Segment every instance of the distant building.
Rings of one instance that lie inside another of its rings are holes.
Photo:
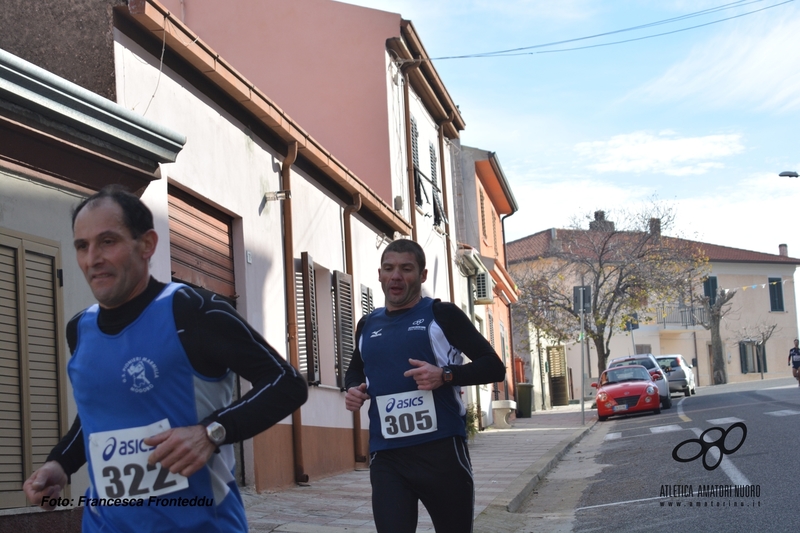
[[[636,353],[681,354],[693,364],[698,386],[712,385],[710,332],[702,325],[705,317],[702,307],[692,300],[700,293],[713,299],[718,289],[737,290],[731,302],[731,311],[726,315],[721,329],[729,382],[739,382],[762,378],[787,377],[786,360],[788,352],[798,335],[797,314],[794,286],[794,274],[800,259],[789,257],[786,245],[780,245],[778,254],[761,253],[700,242],[693,242],[709,260],[710,271],[702,287],[688,289],[684,301],[676,303],[650,302],[651,313],[639,315],[640,327],[632,332],[616,331],[610,343],[610,358]],[[544,357],[550,371],[551,392],[562,399],[579,398],[581,346],[576,339],[557,344],[547,337],[540,337],[541,352],[533,349],[527,356],[532,359]],[[553,249],[558,249],[561,238],[569,232],[593,230],[567,230],[552,228],[508,243],[507,247],[511,273],[524,264],[535,268],[536,263],[547,259]],[[597,359],[593,344],[589,342],[589,358],[585,366],[586,378],[596,378]],[[568,398],[564,397],[562,384],[553,389],[553,379],[566,376]],[[774,331],[766,343],[762,343],[758,333],[774,325]],[[523,328],[517,335],[537,335],[535,329]]]

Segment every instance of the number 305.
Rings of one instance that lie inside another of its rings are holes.
[[[397,435],[398,433],[411,433],[417,430],[423,431],[431,428],[433,424],[432,418],[428,414],[430,410],[416,411],[413,417],[411,413],[404,413],[397,417],[393,415],[387,415],[384,421],[388,424],[387,431],[388,435]]]

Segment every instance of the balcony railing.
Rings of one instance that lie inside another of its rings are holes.
[[[689,306],[677,304],[663,304],[657,307],[656,314],[656,319],[659,324],[664,327],[671,326],[677,326],[687,328],[697,326],[702,326],[706,321],[706,313],[704,308],[700,306]]]

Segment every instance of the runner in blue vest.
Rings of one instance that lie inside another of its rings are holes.
[[[788,362],[792,367],[793,377],[798,380],[798,384],[800,385],[800,342],[797,338],[794,341],[794,347],[790,349],[788,358]]]
[[[379,533],[410,533],[416,531],[419,500],[427,508],[437,533],[466,533],[472,531],[474,503],[474,484],[466,442],[465,410],[459,387],[504,381],[506,368],[492,347],[457,306],[422,296],[421,287],[427,276],[424,251],[415,241],[400,239],[389,244],[382,255],[379,275],[386,307],[377,309],[359,322],[356,334],[356,348],[346,375],[346,408],[356,412],[370,398],[370,473],[374,519]],[[465,365],[462,353],[472,361]]]
[[[307,399],[307,384],[227,302],[210,292],[175,283],[163,284],[149,276],[149,263],[158,242],[150,210],[136,197],[115,186],[107,187],[78,205],[73,215],[74,241],[78,263],[98,303],[78,314],[67,324],[67,338],[72,355],[67,367],[79,413],[69,432],[52,451],[47,461],[22,486],[30,501],[49,510],[62,503],[84,505],[82,524],[83,532],[248,532],[245,514],[234,476],[234,443],[258,434],[296,410]],[[85,495],[64,502],[59,496],[72,474],[88,461],[90,485]],[[238,401],[233,401],[237,374],[251,382],[254,387]]]

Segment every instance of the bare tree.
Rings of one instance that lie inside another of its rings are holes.
[[[721,323],[723,318],[729,313],[732,308],[730,302],[737,292],[733,289],[725,290],[720,288],[716,294],[713,303],[711,303],[711,298],[705,296],[696,298],[703,306],[705,310],[705,319],[698,322],[711,332],[712,356],[713,381],[715,385],[727,383],[728,379],[721,334]]]
[[[586,335],[594,343],[598,356],[598,372],[605,370],[610,351],[609,344],[613,335],[633,312],[647,310],[650,301],[663,302],[675,301],[686,295],[688,285],[703,277],[707,261],[695,242],[661,235],[674,225],[674,210],[655,203],[637,214],[622,213],[622,219],[616,223],[606,219],[603,211],[596,211],[587,231],[577,220],[568,230],[551,230],[546,250],[539,250],[536,255],[526,257],[524,252],[516,253],[510,262],[522,294],[520,301],[514,306],[517,316],[555,339],[576,338],[580,323],[580,316],[573,307],[573,287],[582,283],[589,286],[591,291],[591,311],[586,318]]]

